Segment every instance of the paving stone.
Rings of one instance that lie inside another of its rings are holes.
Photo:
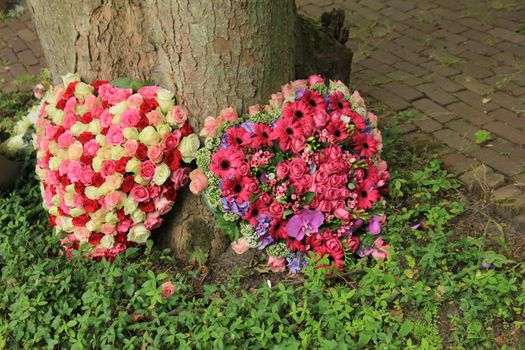
[[[456,93],[455,96],[469,106],[484,114],[490,112],[488,111],[494,110],[499,108],[499,106],[492,102],[484,103],[483,102],[484,97],[476,94],[470,91],[465,90]]]
[[[447,92],[452,93],[457,92],[463,89],[464,89],[464,87],[456,82],[449,78],[442,76],[438,74],[434,74],[433,77],[433,83],[437,84],[440,87]]]
[[[475,151],[480,148],[473,142],[463,137],[456,132],[452,130],[448,129],[443,129],[432,133],[433,136],[447,145],[453,148],[458,151],[465,153],[470,153]]]
[[[424,132],[429,133],[439,130],[443,128],[443,125],[437,122],[432,119],[425,119],[423,120],[417,120],[413,122]]]
[[[399,82],[392,82],[383,85],[384,88],[401,97],[407,101],[413,101],[419,98],[423,97],[423,93],[411,87],[406,85]]]
[[[493,150],[488,148],[480,148],[468,152],[471,156],[482,161],[493,168],[504,174],[508,176],[513,176],[519,174],[523,169],[523,164],[515,162],[508,157],[505,157]]]
[[[410,107],[410,103],[400,97],[385,89],[375,87],[368,93],[373,96],[373,97],[389,106],[394,111],[401,111]]]
[[[451,94],[445,91],[438,86],[434,84],[428,83],[429,84],[424,84],[417,87],[417,89],[425,93],[428,98],[436,102],[441,105],[447,105],[456,101],[458,101]]]
[[[463,137],[464,137],[473,141],[475,141],[475,134],[479,129],[480,128],[474,126],[471,124],[466,122],[462,119],[457,119],[447,123],[446,126],[452,130],[456,131],[459,134]]]
[[[491,34],[516,44],[521,43],[525,41],[525,36],[519,34],[515,32],[513,32],[504,28],[497,27],[488,31]]]
[[[521,145],[525,145],[525,132],[517,129],[513,126],[507,125],[499,121],[494,121],[484,125],[484,128],[500,136],[517,144]]]
[[[27,28],[22,28],[24,29],[21,29],[16,32],[19,37],[24,41],[26,42],[30,42],[36,40],[37,38],[34,32],[35,31],[32,31]]]
[[[444,165],[446,169],[457,174],[461,174],[467,171],[472,170],[478,166],[479,166],[479,162],[473,159],[467,157],[462,154],[458,153],[451,153],[444,155],[440,158]]]
[[[425,114],[430,116],[434,119],[442,123],[445,123],[455,118],[455,116],[449,111],[443,107],[437,104],[433,101],[429,99],[421,99],[414,102],[413,103],[414,106]]]
[[[18,53],[17,52],[17,56],[20,62],[26,66],[30,66],[35,65],[39,63],[39,61],[35,56],[31,50],[28,49]]]
[[[407,124],[403,124],[399,125],[399,129],[402,135],[403,134],[407,134],[412,132],[416,130],[416,126],[413,124],[405,123]]]
[[[517,196],[521,194],[521,193],[520,189],[516,186],[511,184],[512,185],[507,185],[496,190],[493,194],[493,199],[497,202],[503,202],[510,201],[517,197]]]
[[[501,174],[495,172],[490,168],[483,164],[481,164],[473,169],[466,172],[460,176],[460,179],[470,191],[477,192],[488,192],[501,186],[505,183],[505,177]]]
[[[494,90],[494,88],[490,86],[485,84],[469,75],[462,75],[454,77],[455,81],[462,85],[469,90],[479,95],[486,95],[491,94]]]

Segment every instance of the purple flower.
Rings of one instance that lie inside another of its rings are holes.
[[[228,142],[227,134],[223,134],[220,138],[220,149],[224,149],[230,147],[229,143]]]
[[[251,134],[253,134],[253,129],[254,123],[246,121],[242,123],[241,122],[240,127],[241,127],[245,129],[245,130]]]
[[[232,199],[231,201],[226,198],[228,197],[222,197],[223,206],[224,210],[225,213],[232,212],[240,216],[244,216],[248,211],[250,205],[249,201],[246,201],[242,203],[238,203],[235,199]]]
[[[264,173],[260,175],[260,179],[261,183],[265,184],[268,183],[268,174],[266,173]]]
[[[489,263],[485,261],[482,262],[482,267],[487,270],[495,269],[495,265],[494,265],[491,263]]]
[[[373,216],[369,224],[367,229],[370,234],[375,235],[379,234],[381,231],[380,217],[376,216]]]
[[[295,99],[298,100],[300,100],[303,96],[306,91],[306,88],[302,87],[301,88],[297,88],[296,93]]]
[[[266,215],[262,214],[257,218],[258,224],[256,228],[256,232],[258,237],[259,243],[258,249],[263,249],[274,241],[270,234],[269,233],[269,229],[271,225],[272,221],[272,218]]]
[[[304,209],[300,213],[293,216],[288,222],[286,227],[288,235],[298,240],[302,240],[305,235],[310,236],[314,233],[318,232],[319,227],[323,224],[324,220],[324,216],[320,211],[316,210],[309,210]]]
[[[301,272],[308,264],[308,263],[305,258],[305,254],[301,252],[293,252],[286,258],[288,265],[288,267],[291,273],[296,274]]]

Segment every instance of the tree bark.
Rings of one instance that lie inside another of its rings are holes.
[[[232,105],[241,111],[251,104],[265,101],[285,83],[293,78],[294,16],[293,0],[118,0],[29,0],[29,5],[52,77],[57,83],[63,73],[78,72],[87,82],[124,76],[137,80],[148,80],[174,91],[179,101],[187,107],[192,117],[191,122],[196,130],[200,130],[207,115],[216,116],[221,109]],[[225,246],[224,236],[214,228],[214,219],[200,199],[183,192],[164,226],[157,234],[161,244],[171,246],[179,258],[187,258],[193,249],[199,248],[212,256],[217,256]]]

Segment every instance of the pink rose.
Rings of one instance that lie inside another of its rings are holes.
[[[79,179],[81,183],[87,186],[91,185],[94,172],[91,168],[86,166],[83,170],[81,174]]]
[[[159,163],[162,159],[164,154],[163,150],[163,146],[160,144],[152,146],[148,147],[147,155],[150,160],[156,163]]]
[[[115,173],[116,169],[116,162],[113,160],[107,160],[102,163],[101,174],[105,179],[114,173]]]
[[[304,160],[300,158],[294,158],[289,164],[289,175],[291,179],[297,180],[301,177],[306,174],[307,170],[306,164]]]
[[[157,185],[150,185],[148,189],[150,199],[153,199],[159,197],[162,192],[162,187]]]
[[[118,206],[122,201],[123,197],[122,192],[117,191],[113,191],[105,196],[105,204],[107,208],[112,209]]]
[[[156,125],[163,121],[163,116],[155,110],[150,112],[147,115],[148,120],[151,125]]]
[[[58,176],[56,172],[54,171],[48,170],[50,171],[47,171],[44,178],[44,182],[50,185],[57,185],[59,182]]]
[[[38,99],[42,99],[45,93],[45,89],[43,85],[41,84],[36,84],[33,89],[33,93],[34,97]]]
[[[63,148],[67,148],[68,147],[75,142],[75,138],[74,137],[69,130],[67,130],[58,137],[57,144],[58,142],[59,147]]]
[[[85,155],[90,156],[95,156],[100,146],[96,140],[94,139],[92,139],[84,144],[83,147],[83,148]]]
[[[160,213],[155,211],[156,212],[151,212],[146,215],[146,219],[144,223],[144,225],[148,230],[152,230],[157,228],[162,224],[163,220],[164,219],[160,218]]]
[[[230,246],[236,253],[240,255],[246,252],[249,248],[249,247],[245,238],[241,238],[236,241],[232,242]]]
[[[133,200],[137,202],[144,202],[149,200],[150,196],[147,188],[141,185],[137,184],[131,189],[130,194]]]
[[[272,272],[276,273],[281,272],[285,270],[285,258],[279,258],[271,256],[270,256],[268,260],[267,266],[268,266],[271,268]]]
[[[191,169],[186,167],[181,167],[172,172],[171,176],[171,180],[176,191],[187,185],[190,179],[189,176]]]
[[[101,257],[105,256],[106,250],[107,249],[100,246],[95,247],[97,248],[92,249],[90,253],[89,254],[90,257]]]
[[[287,163],[285,162],[281,162],[277,164],[276,169],[276,175],[278,179],[286,179],[289,173],[289,167]]]
[[[237,170],[240,175],[243,176],[247,176],[250,171],[250,166],[246,163],[242,163]]]
[[[359,106],[364,108],[366,106],[365,103],[364,99],[363,99],[360,94],[356,89],[352,95],[351,94],[351,99]]]
[[[163,143],[165,147],[167,150],[171,150],[175,148],[179,145],[182,135],[180,131],[181,130],[176,130],[171,133],[165,134],[163,138]]]
[[[157,92],[159,88],[159,86],[145,86],[141,88],[137,91],[137,92],[145,98],[150,99],[155,99],[157,96]]]
[[[126,89],[122,89],[108,84],[104,84],[99,87],[98,93],[100,98],[110,104],[114,105],[126,100],[134,91],[130,88]]]
[[[190,172],[189,176],[191,180],[190,187],[189,185],[190,190],[193,194],[198,195],[208,187],[208,179],[202,170],[198,169],[196,169],[191,172]]]
[[[238,118],[237,114],[233,109],[232,107],[228,107],[228,108],[221,110],[219,117],[220,120],[223,121],[236,121]]]
[[[58,132],[58,127],[51,124],[52,123],[47,123],[47,124],[45,127],[45,137],[49,140],[53,139],[56,134],[57,130]]]
[[[138,142],[135,140],[127,140],[124,145],[124,150],[127,156],[134,156],[137,150],[138,146]]]
[[[184,107],[181,106],[177,106],[172,109],[171,114],[173,118],[178,125],[181,125],[185,123],[187,119],[187,113]]]
[[[343,208],[338,208],[340,209],[336,209],[334,213],[336,217],[342,220],[347,221],[351,219],[351,213],[347,210]]]
[[[77,161],[70,161],[69,164],[68,168],[67,175],[71,182],[75,182],[78,181],[81,175],[84,168],[83,164]]]
[[[140,164],[140,175],[143,179],[147,180],[151,180],[153,177],[155,172],[156,166],[151,160],[146,160]]]
[[[144,100],[143,96],[137,93],[138,94],[134,94],[128,97],[127,102],[129,107],[137,110],[141,108],[140,107]]]
[[[387,170],[387,162],[382,160],[380,160],[377,165],[377,168],[379,172],[382,172]]]
[[[367,115],[366,115],[368,119],[369,119],[372,124],[372,125],[376,125],[377,123],[377,116],[374,114],[370,112],[367,112]]]
[[[101,114],[99,117],[99,121],[101,125],[102,128],[105,128],[111,126],[112,124],[113,115],[106,109],[101,113]]]
[[[122,129],[120,126],[116,125],[111,125],[106,135],[106,140],[108,144],[114,146],[118,145],[122,142],[124,138],[123,134]]]
[[[130,228],[133,222],[131,219],[126,219],[119,221],[117,224],[117,232],[120,233],[127,233]]]
[[[326,112],[325,110],[316,110],[313,116],[314,118],[314,122],[315,128],[319,129],[325,127],[329,121],[329,116]]]
[[[120,120],[122,127],[126,128],[128,127],[132,127],[136,126],[139,122],[141,118],[141,117],[138,111],[134,109],[131,108],[126,110],[121,114],[121,118]]]
[[[84,99],[84,107],[85,107],[87,112],[91,112],[97,105],[97,99],[94,95],[90,94],[92,95],[87,95]]]
[[[115,225],[107,224],[109,223],[105,223],[101,225],[101,227],[100,232],[106,235],[110,235],[112,236],[116,234],[116,230]]]
[[[273,202],[269,207],[269,212],[271,216],[278,219],[282,218],[284,211],[284,207],[282,204],[275,202]]]
[[[275,109],[275,108],[279,108],[283,104],[284,100],[283,94],[280,92],[276,93],[271,95],[271,99],[269,101],[270,106]]]
[[[252,116],[261,111],[261,106],[258,104],[256,104],[249,107],[249,115],[251,115]]]
[[[163,298],[167,298],[174,294],[175,290],[175,286],[170,282],[166,282],[161,285],[161,297]]]
[[[156,211],[158,211],[160,215],[163,215],[170,211],[172,207],[173,203],[173,202],[167,199],[166,197],[162,196],[163,197],[158,197],[154,199],[154,203]]]
[[[331,210],[331,203],[329,201],[325,200],[321,201],[318,207],[318,209],[322,212],[330,212]]]
[[[310,75],[308,78],[308,85],[320,84],[324,84],[325,80],[322,76],[318,75]]]
[[[220,126],[221,122],[219,120],[210,116],[205,119],[203,128],[200,133],[200,136],[215,136],[216,132],[216,129]]]

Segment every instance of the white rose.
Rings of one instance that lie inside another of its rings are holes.
[[[113,237],[110,235],[104,235],[101,239],[99,243],[103,248],[110,249],[113,247],[115,241]]]
[[[116,225],[118,222],[118,218],[116,214],[117,213],[112,212],[108,212],[110,213],[107,213],[104,220],[105,220],[105,222],[112,225]]]
[[[135,175],[134,180],[137,183],[141,185],[142,185],[146,186],[145,185],[149,184],[149,180],[147,180],[143,178],[139,175]]]
[[[147,240],[151,234],[149,230],[142,224],[138,224],[138,225],[133,226],[130,230],[127,237],[128,241],[134,242],[140,244],[144,244]]]
[[[70,209],[70,214],[72,217],[76,217],[82,215],[86,213],[84,209],[82,208],[77,208],[75,207]]]
[[[199,149],[200,143],[198,136],[195,134],[190,134],[182,139],[180,143],[177,148],[181,152],[183,161],[189,163],[196,158],[197,150]]]
[[[166,164],[162,164],[156,167],[154,175],[152,181],[155,185],[156,184],[160,186],[163,185],[168,178],[170,176],[171,172],[169,168]]]
[[[146,215],[142,210],[138,209],[131,214],[131,219],[136,223],[144,222],[146,217]]]
[[[97,119],[93,119],[88,125],[88,129],[86,130],[96,136],[98,136],[102,130],[100,123],[101,122]]]
[[[114,118],[113,120],[113,124],[117,124],[120,120],[120,114],[125,111],[128,107],[128,105],[127,101],[123,101],[113,106],[109,109],[109,112],[115,116],[117,116],[119,117],[117,122],[116,123]]]
[[[69,84],[69,83],[77,81],[80,81],[80,75],[77,73],[69,73],[67,74],[61,77],[61,78],[66,88]]]
[[[95,139],[100,146],[101,147],[103,147],[107,145],[106,138],[106,136],[101,134],[97,134],[99,135],[96,135]]]
[[[172,92],[161,88],[157,90],[157,99],[156,99],[162,112],[166,114],[174,105],[174,103],[173,99],[174,95]]]
[[[95,156],[92,160],[92,166],[94,171],[99,172],[101,171],[102,167],[102,163],[104,162],[104,158],[97,156]]]
[[[84,191],[86,196],[90,199],[98,199],[101,195],[101,193],[98,187],[92,186],[87,186]]]
[[[91,231],[92,232],[96,232],[100,231],[101,226],[101,222],[97,220],[91,220],[87,222],[85,226],[87,230]]]
[[[86,96],[91,94],[94,90],[94,88],[90,85],[86,84],[82,82],[80,82],[76,84],[75,89],[75,96],[80,99],[84,98]]]
[[[169,133],[173,130],[172,129],[168,124],[164,123],[157,126],[156,126],[158,134],[162,136]]]
[[[7,148],[9,152],[17,152],[25,147],[25,143],[22,135],[15,135],[14,137],[10,138],[7,142]]]
[[[128,215],[132,214],[138,207],[138,203],[134,201],[131,197],[129,197],[124,200],[124,204],[123,206],[125,214]]]
[[[61,162],[61,160],[59,158],[55,157],[51,157],[49,161],[49,166],[50,170],[57,171],[59,169]]]
[[[127,162],[126,167],[126,172],[130,172],[136,174],[140,171],[140,169],[141,161],[136,158],[132,158]]]
[[[124,128],[123,133],[124,137],[129,140],[138,140],[140,135],[137,128],[133,127],[126,127],[128,128]]]
[[[125,156],[125,152],[123,147],[119,145],[115,146],[114,145],[111,149],[111,159],[116,161]]]
[[[142,130],[139,137],[140,141],[146,145],[149,146],[155,145],[159,143],[161,137],[157,131],[153,126],[148,126]]]
[[[59,214],[57,206],[52,206],[48,208],[49,213],[54,216],[59,216]]]
[[[73,136],[77,137],[82,133],[86,131],[90,127],[87,125],[77,121],[76,123],[71,126],[70,130]]]

